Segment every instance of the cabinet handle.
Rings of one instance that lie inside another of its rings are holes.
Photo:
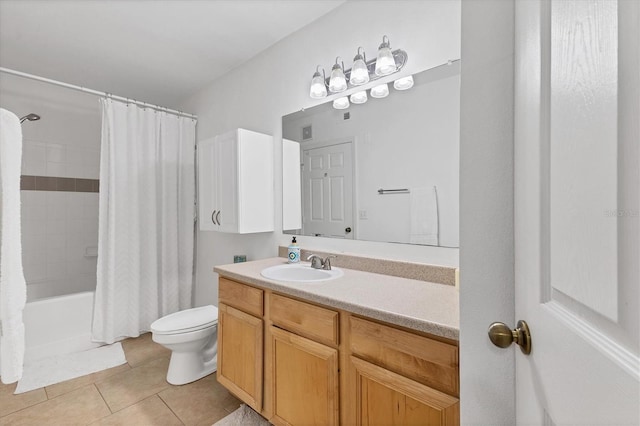
[[[218,225],[221,225],[220,220],[220,213],[222,212],[218,211],[216,215],[216,220]]]
[[[213,210],[211,217],[211,219],[213,223],[213,224],[217,225],[217,224],[214,217],[216,213],[216,210]]]

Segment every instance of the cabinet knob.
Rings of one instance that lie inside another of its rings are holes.
[[[217,224],[214,217],[215,217],[215,215],[217,211],[218,210],[213,210],[212,214],[211,215],[211,219],[213,223],[213,224],[217,225]]]

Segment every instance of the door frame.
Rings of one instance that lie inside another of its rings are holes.
[[[501,321],[513,325],[515,319],[514,223],[513,161],[514,115],[514,1],[493,0],[489,1],[462,0],[460,158],[460,376],[461,424],[469,425],[478,424],[515,425],[515,364],[516,350],[502,350],[494,346],[487,337],[487,328],[493,321]]]

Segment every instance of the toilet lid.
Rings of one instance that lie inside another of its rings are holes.
[[[170,314],[155,321],[151,325],[151,331],[158,334],[174,334],[200,330],[217,324],[218,316],[218,310],[215,306],[209,305],[207,306],[189,309]]]

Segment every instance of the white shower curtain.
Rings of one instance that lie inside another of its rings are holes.
[[[22,152],[22,131],[19,119],[15,114],[0,107],[0,324],[0,376],[2,383],[9,384],[22,378],[25,347],[25,330],[22,313],[26,302],[26,284],[23,271],[21,233],[21,206],[20,183]]]
[[[95,341],[110,343],[125,337],[134,337],[149,329],[151,322],[163,316],[192,306],[195,178],[194,172],[195,120],[123,103],[109,99],[102,99],[102,131],[100,177],[99,240],[96,290],[92,333]]]

